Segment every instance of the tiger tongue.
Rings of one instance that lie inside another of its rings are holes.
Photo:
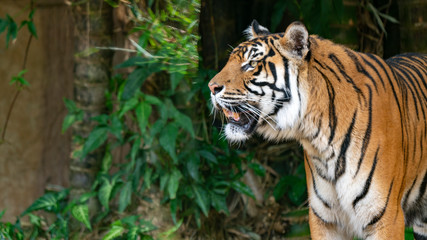
[[[225,115],[227,118],[231,118],[235,120],[235,121],[239,121],[240,117],[240,114],[235,112],[233,112],[227,109],[223,109],[223,111]]]

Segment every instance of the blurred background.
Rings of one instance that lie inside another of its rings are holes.
[[[257,137],[244,144],[229,146],[221,132],[221,117],[212,113],[207,83],[225,64],[232,49],[244,40],[243,32],[254,19],[273,32],[283,32],[290,23],[296,20],[302,21],[309,31],[359,51],[374,53],[384,58],[405,52],[427,52],[427,0],[175,0],[1,0],[0,19],[0,145],[0,239],[287,239],[309,239],[305,178],[301,147],[294,142],[268,143]],[[413,239],[408,228],[408,239]]]

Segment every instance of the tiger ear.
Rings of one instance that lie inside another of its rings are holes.
[[[307,30],[303,23],[299,22],[294,22],[289,25],[285,32],[284,36],[279,40],[280,45],[279,50],[282,54],[295,59],[300,60],[305,57],[309,50],[309,44],[308,39],[309,35]]]
[[[269,35],[270,33],[268,29],[262,26],[255,20],[253,20],[251,24],[244,32],[248,40],[251,40],[258,37]]]

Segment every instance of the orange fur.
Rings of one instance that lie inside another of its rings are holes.
[[[217,110],[222,108],[241,116],[243,120],[231,122],[226,126],[226,137],[232,141],[245,141],[254,131],[270,140],[296,139],[303,145],[305,152],[305,165],[310,206],[309,219],[312,239],[350,239],[354,236],[370,239],[403,239],[405,223],[414,227],[416,237],[427,236],[427,54],[409,54],[397,56],[385,61],[375,55],[359,53],[314,35],[310,36],[302,23],[292,23],[284,33],[272,34],[254,22],[248,32],[251,39],[241,44],[233,51],[227,64],[209,83],[212,93],[212,101]]]

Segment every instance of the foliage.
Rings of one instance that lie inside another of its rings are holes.
[[[324,1],[312,0],[303,0],[299,1],[295,0],[289,1],[281,0],[276,2],[274,10],[271,18],[272,22],[271,30],[275,31],[282,18],[284,12],[287,11],[294,19],[303,21],[306,25],[310,33],[318,34],[324,37],[330,37],[331,32],[327,26],[328,26],[333,22],[341,21],[343,18],[343,0],[328,0]]]
[[[151,201],[146,193],[154,188],[162,192],[162,203],[170,206],[171,217],[176,225],[158,236],[163,239],[172,236],[182,223],[184,218],[192,216],[199,227],[202,221],[202,216],[208,216],[211,209],[228,214],[226,199],[231,190],[253,197],[252,190],[240,181],[244,173],[241,166],[241,152],[230,149],[227,142],[222,139],[218,130],[208,125],[207,110],[209,94],[206,85],[215,72],[198,69],[197,37],[198,16],[199,0],[182,0],[180,1],[169,1],[161,8],[155,4],[143,11],[133,2],[128,6],[132,13],[134,27],[130,33],[139,39],[132,42],[137,51],[137,55],[118,65],[116,69],[127,69],[131,71],[127,76],[117,75],[110,80],[109,91],[106,93],[108,112],[92,118],[97,124],[87,138],[77,138],[73,140],[84,146],[73,155],[82,158],[102,146],[107,145],[100,170],[90,192],[73,201],[68,200],[68,190],[46,194],[34,202],[20,217],[29,216],[32,224],[31,235],[60,239],[68,239],[70,235],[70,225],[73,218],[81,224],[81,229],[89,232],[102,229],[103,239],[116,239],[120,237],[131,239],[151,239],[150,232],[156,229],[149,221],[138,215],[130,215],[138,201]],[[64,132],[75,123],[83,119],[83,113],[72,100],[64,99],[65,105],[69,111],[64,120],[62,130]],[[151,79],[166,77],[165,85],[157,84],[157,92],[152,92],[148,89]],[[98,200],[102,208],[96,213],[90,212],[90,201]],[[23,236],[19,218],[8,233],[15,231]],[[55,215],[54,222],[49,222],[39,211]],[[125,160],[121,161],[115,158],[117,151],[125,151]],[[112,215],[116,220],[111,222]]]
[[[36,28],[33,21],[33,18],[35,11],[34,7],[33,9],[32,7],[28,15],[28,19],[24,20],[20,23],[19,28],[15,21],[10,15],[6,14],[6,18],[0,18],[0,34],[6,31],[6,47],[8,47],[10,42],[10,41],[14,41],[17,37],[18,31],[22,29],[25,26],[27,26],[28,30],[33,37],[37,38],[37,33]]]
[[[26,65],[27,58],[28,54],[28,50],[33,36],[37,39],[37,32],[35,26],[33,22],[33,18],[35,11],[32,0],[30,6],[30,11],[27,20],[23,20],[18,28],[16,23],[14,19],[9,15],[7,13],[5,18],[0,18],[0,35],[6,30],[6,48],[8,48],[10,41],[16,40],[18,32],[21,29],[25,26],[27,26],[30,33],[30,36],[25,53],[22,70],[18,73],[18,75],[13,77],[9,82],[10,85],[15,85],[17,90],[13,98],[9,108],[3,128],[1,132],[0,144],[4,142],[5,140],[6,131],[10,117],[16,101],[21,91],[25,89],[30,86],[29,82],[24,78],[24,74],[27,72]]]
[[[216,72],[198,68],[197,35],[199,0],[170,0],[160,7],[157,1],[150,0],[148,9],[139,9],[136,1],[130,1],[128,7],[132,14],[133,27],[131,34],[136,41],[130,40],[138,54],[115,67],[130,73],[115,76],[111,78],[106,98],[107,113],[92,118],[97,124],[87,138],[77,138],[73,140],[84,146],[73,155],[83,158],[102,146],[106,146],[101,166],[91,191],[74,200],[69,200],[69,191],[49,192],[38,199],[22,214],[14,224],[0,222],[0,239],[34,239],[38,238],[68,239],[75,233],[69,232],[72,222],[77,221],[83,233],[99,232],[105,239],[166,239],[171,237],[182,224],[184,218],[191,219],[200,227],[204,216],[208,216],[213,211],[229,214],[227,199],[230,192],[236,192],[254,198],[253,191],[240,180],[244,174],[241,160],[246,159],[247,166],[257,175],[262,177],[266,175],[266,169],[252,159],[253,154],[231,148],[221,135],[218,129],[209,125],[209,91],[206,85]],[[285,9],[298,19],[303,19],[312,32],[328,36],[325,26],[335,19],[335,13],[341,14],[342,0],[323,1],[303,0],[299,1],[278,1],[272,16],[272,31],[276,28]],[[306,197],[305,176],[302,161],[300,165],[280,178],[275,186],[266,191],[278,201],[284,201],[293,207],[304,205]],[[175,226],[155,236],[152,232],[157,229],[147,217],[135,213],[136,205],[142,201],[151,202],[148,191],[162,191],[162,204],[168,204]],[[72,100],[64,99],[68,113],[63,122],[62,133],[85,116]],[[18,27],[8,14],[5,19],[0,19],[0,33],[7,29],[7,44],[16,37]],[[303,236],[307,234],[307,224],[292,226],[287,236]],[[32,36],[38,37],[32,19],[35,11],[31,11],[27,20],[21,23],[19,29],[26,25]],[[24,77],[25,69],[10,81],[21,88],[29,85]],[[20,220],[26,216],[31,224],[31,229],[23,229]],[[99,202],[100,208],[98,212],[90,212],[90,204],[94,201]],[[127,1],[104,0],[114,8]],[[80,54],[88,55],[99,50],[89,49]],[[123,152],[126,159],[119,159],[117,152]],[[153,84],[153,79],[167,79]],[[304,209],[297,214],[308,214]]]

